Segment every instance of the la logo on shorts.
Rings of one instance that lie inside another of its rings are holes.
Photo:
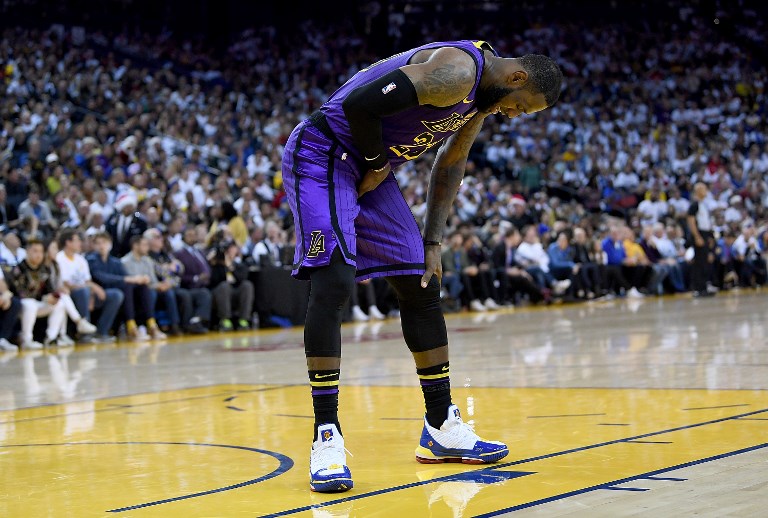
[[[311,238],[309,248],[307,255],[308,258],[315,258],[321,253],[325,253],[324,239],[325,237],[322,233],[322,231],[317,230],[311,232]]]

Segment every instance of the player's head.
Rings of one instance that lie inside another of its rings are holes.
[[[518,58],[503,58],[498,61],[500,80],[489,87],[478,90],[477,99],[477,108],[482,111],[497,109],[502,113],[512,118],[516,117],[522,113],[530,114],[543,110],[553,105],[559,97],[563,77],[562,72],[555,61],[544,55],[528,54]]]

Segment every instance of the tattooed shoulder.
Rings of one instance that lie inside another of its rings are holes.
[[[460,102],[471,90],[474,85],[476,73],[474,60],[467,54],[459,49],[451,48],[443,48],[434,53],[430,59],[422,64],[404,67],[404,71],[412,80],[421,104],[428,104],[436,106],[448,106]]]

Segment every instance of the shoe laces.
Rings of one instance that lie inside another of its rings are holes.
[[[345,447],[339,448],[339,445],[334,442],[325,442],[315,446],[312,450],[312,457],[313,461],[321,466],[321,469],[326,469],[330,466],[335,465],[346,465],[346,459],[344,453],[345,452],[353,457],[352,453]]]

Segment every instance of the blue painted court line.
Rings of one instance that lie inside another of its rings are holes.
[[[638,488],[628,487],[606,486],[602,486],[604,487],[600,487],[597,489],[608,490],[622,491],[637,492],[641,492],[648,491],[651,489],[647,488]]]
[[[271,456],[279,462],[279,466],[275,470],[260,477],[231,485],[206,491],[139,504],[106,511],[112,513],[116,513],[188,499],[231,490],[262,482],[278,476],[290,470],[295,462],[289,457],[277,452],[241,446],[204,443],[180,442],[165,442],[161,441],[155,442],[127,441],[125,442],[87,442],[65,443],[31,444],[2,445],[0,449],[5,448],[67,446],[120,445],[172,445],[213,447],[242,450]]]
[[[673,442],[671,441],[654,441],[634,440],[627,440],[623,442],[629,443],[642,444],[673,444]]]
[[[611,485],[620,484],[638,480],[646,479],[651,476],[704,463],[745,453],[768,447],[768,442],[755,446],[686,463],[681,464],[635,476],[610,482]],[[511,512],[544,504],[550,502],[559,500],[605,488],[604,484],[569,492],[528,503],[503,509],[480,515],[477,515],[473,518],[488,518]]]
[[[756,421],[768,421],[768,418],[750,418],[746,417],[748,418],[737,418],[737,420],[745,420]]]
[[[731,408],[738,407],[751,406],[748,404],[736,404],[732,405],[726,405],[707,407],[706,407],[685,408],[681,410],[687,411],[702,410],[712,409]]]
[[[498,470],[503,468],[588,450],[638,439],[719,423],[761,413],[768,412],[768,408],[737,415],[713,420],[644,434],[571,449],[505,463],[491,465],[487,468],[482,468],[474,471]],[[261,516],[261,518],[273,518],[290,515],[320,507],[328,506],[419,486],[437,482],[442,482],[451,477],[440,477],[434,479],[395,486],[365,493],[358,494],[317,504],[295,508]],[[768,443],[761,445],[714,457],[652,472],[609,483],[618,484],[646,476],[662,473],[683,467],[760,448],[768,446]],[[590,491],[603,486],[603,484],[546,499],[537,502],[543,503]],[[510,508],[482,516],[494,516],[518,508]],[[539,504],[534,503],[525,505],[520,508]]]
[[[680,482],[689,480],[686,478],[667,477],[645,476],[647,477],[640,477],[645,480],[664,481],[677,481]]]

